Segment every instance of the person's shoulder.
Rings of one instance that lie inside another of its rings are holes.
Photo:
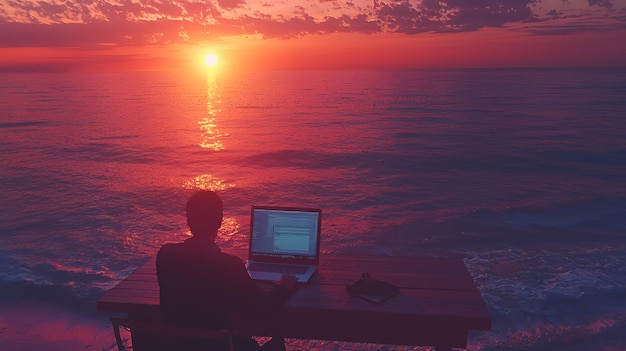
[[[160,258],[173,256],[181,254],[181,250],[183,249],[182,244],[183,243],[167,243],[163,245],[162,245],[157,254],[157,260]]]
[[[163,244],[159,250],[159,252],[166,252],[174,250],[180,249],[182,245],[182,242],[178,242],[180,243],[169,243]]]

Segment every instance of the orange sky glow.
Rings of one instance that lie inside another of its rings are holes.
[[[271,69],[403,69],[485,67],[567,67],[594,66],[605,67],[626,66],[626,0],[488,0],[479,2],[461,0],[386,0],[360,1],[306,0],[269,2],[248,0],[185,0],[178,2],[162,0],[106,0],[95,2],[87,0],[70,0],[22,1],[0,0],[0,71],[140,70],[203,69],[205,56],[212,52],[218,56],[220,70]]]

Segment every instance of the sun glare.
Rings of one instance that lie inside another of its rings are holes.
[[[212,67],[216,66],[218,62],[218,58],[215,54],[211,53],[209,54],[208,54],[204,57],[204,61],[207,66]]]

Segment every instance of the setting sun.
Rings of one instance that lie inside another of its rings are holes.
[[[209,54],[208,54],[204,57],[204,61],[207,66],[212,67],[216,66],[218,62],[218,58],[215,54],[211,53]]]

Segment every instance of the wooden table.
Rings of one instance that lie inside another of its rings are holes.
[[[302,285],[276,317],[269,321],[240,326],[244,331],[260,336],[282,335],[287,338],[328,340],[403,345],[436,346],[437,350],[448,350],[452,348],[466,348],[468,330],[489,330],[491,326],[490,314],[461,257],[410,257],[321,255],[319,271],[308,284]],[[155,260],[151,259],[97,301],[98,311],[127,313],[130,318],[152,318],[159,315],[159,289],[156,276]],[[374,277],[402,287],[400,294],[381,304],[374,304],[347,294],[346,283],[357,280],[364,271]],[[242,252],[233,252],[241,258]]]

